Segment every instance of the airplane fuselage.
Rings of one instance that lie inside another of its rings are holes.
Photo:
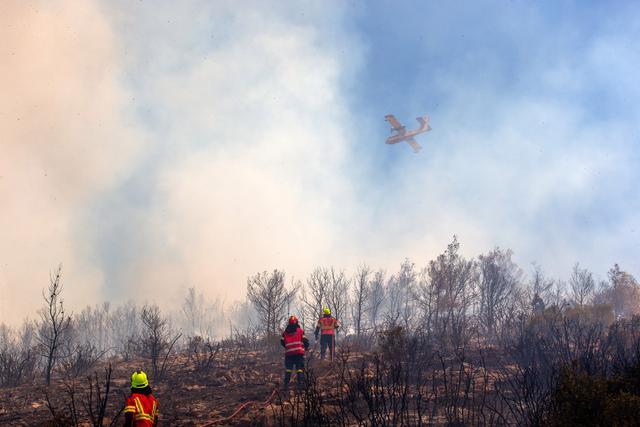
[[[403,134],[396,134],[389,137],[387,139],[385,142],[387,144],[395,144],[400,142],[404,142],[410,138],[427,131],[427,129],[423,130],[418,130],[407,132]]]

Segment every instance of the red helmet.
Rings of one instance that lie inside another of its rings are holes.
[[[298,321],[297,317],[292,315],[292,316],[289,317],[288,323],[291,325],[297,324],[298,322]]]

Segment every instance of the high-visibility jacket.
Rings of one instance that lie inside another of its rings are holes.
[[[329,316],[321,317],[318,322],[317,326],[320,330],[322,335],[334,335],[336,330],[340,325],[336,318]]]
[[[159,410],[158,411],[159,406],[158,401],[150,394],[146,394],[133,393],[126,401],[125,407],[123,411],[125,413],[133,413],[133,425],[137,427],[141,426],[148,427],[152,427],[157,425]]]
[[[304,336],[304,332],[302,328],[298,327],[294,332],[289,333],[285,330],[282,335],[284,343],[285,351],[285,355],[304,355],[305,351],[304,340],[306,339]]]

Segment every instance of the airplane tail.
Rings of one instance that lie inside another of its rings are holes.
[[[423,117],[417,117],[417,120],[420,124],[420,131],[430,131],[431,129],[429,122],[430,119],[428,115],[427,115]]]

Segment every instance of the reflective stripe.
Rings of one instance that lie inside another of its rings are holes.
[[[135,397],[134,400],[135,405],[135,410],[138,412],[134,416],[134,420],[138,421],[141,420],[145,420],[153,423],[155,418],[157,417],[157,404],[155,401],[153,402],[152,413],[150,414],[145,413],[143,406],[138,397]],[[134,408],[131,405],[126,408]],[[129,412],[134,412],[133,410]]]
[[[137,412],[141,414],[145,414],[143,407],[138,397],[135,397],[134,400],[136,406]]]
[[[146,414],[136,414],[134,417],[135,420],[147,420],[151,421],[152,419],[150,415]]]
[[[135,406],[125,406],[124,410],[122,411],[126,413],[132,412],[135,412],[136,409]]]
[[[291,369],[286,369],[286,372],[291,373],[295,371]]]
[[[302,373],[305,371],[303,369],[299,369],[295,371],[298,373]]]
[[[298,354],[302,355],[305,353],[304,344],[305,339],[304,335],[304,331],[299,327],[293,332],[288,333],[286,329],[282,336],[283,338],[285,350],[285,356],[294,355]]]
[[[319,318],[318,325],[321,330],[323,335],[330,334],[334,335],[334,331],[338,324],[338,323],[336,319],[332,317],[324,317],[320,319]]]

